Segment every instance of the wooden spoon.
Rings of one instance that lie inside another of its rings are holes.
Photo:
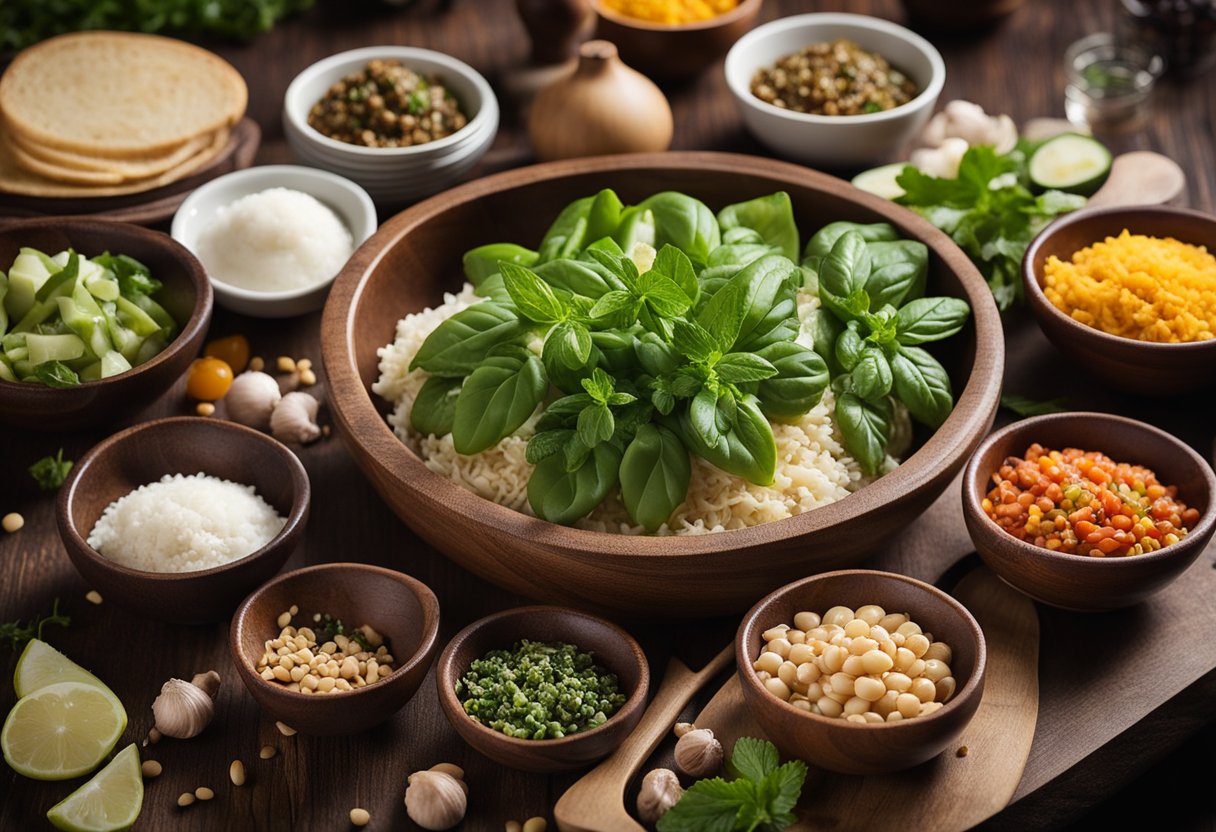
[[[734,659],[734,644],[726,647],[695,674],[677,658],[669,661],[662,683],[636,729],[613,754],[579,780],[564,793],[554,808],[554,815],[558,828],[564,832],[645,832],[645,828],[634,819],[624,805],[625,789],[640,766],[656,748],[691,697]]]
[[[1180,166],[1173,160],[1161,154],[1150,151],[1135,151],[1115,156],[1108,179],[1089,200],[1087,206],[1100,207],[1155,205],[1174,202],[1184,193],[1186,186],[1186,175]]]

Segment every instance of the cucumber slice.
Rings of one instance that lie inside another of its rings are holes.
[[[1112,159],[1109,149],[1093,138],[1077,134],[1062,134],[1046,141],[1036,149],[1029,161],[1029,173],[1032,183],[1044,189],[1054,189],[1087,196],[1095,192],[1105,181],[1110,171]]]
[[[27,335],[26,342],[29,351],[28,358],[35,365],[48,361],[68,361],[84,355],[85,343],[75,334],[58,335],[42,335],[31,333]]]
[[[5,306],[14,321],[20,320],[34,306],[36,293],[49,278],[53,272],[58,272],[60,268],[39,252],[29,249],[23,249],[15,259],[9,271],[9,291],[5,301]]]
[[[110,351],[101,357],[100,366],[101,378],[106,378],[126,372],[132,369],[131,363],[120,353],[116,351]]]
[[[864,171],[853,178],[851,182],[855,187],[889,200],[894,200],[905,193],[904,189],[897,184],[896,179],[906,166],[907,162],[899,162],[885,165]]]

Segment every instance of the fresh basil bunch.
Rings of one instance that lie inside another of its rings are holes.
[[[816,279],[821,305],[815,320],[815,348],[827,361],[836,398],[835,417],[847,449],[867,474],[877,474],[884,460],[891,437],[894,401],[902,402],[914,419],[931,428],[938,428],[953,409],[950,379],[944,368],[921,344],[947,338],[961,330],[971,312],[966,302],[954,297],[924,297],[928,261],[928,250],[921,242],[902,240],[894,227],[885,223],[866,225],[836,221],[817,232],[808,243],[801,266]]]
[[[535,251],[508,243],[477,247],[464,256],[465,274],[485,300],[450,317],[428,337],[410,365],[430,374],[410,413],[414,428],[425,434],[452,434],[455,449],[464,455],[483,451],[518,429],[545,402],[526,455],[535,468],[528,485],[529,502],[538,517],[567,525],[588,514],[617,487],[631,519],[652,532],[664,523],[687,495],[693,452],[720,468],[759,484],[771,484],[776,471],[776,447],[769,419],[796,419],[818,403],[829,382],[828,366],[816,352],[793,341],[799,330],[796,295],[807,275],[795,262],[800,242],[788,195],[782,192],[728,207],[716,216],[701,201],[666,191],[627,208],[611,189],[572,203],[561,212]],[[539,356],[526,346],[538,336],[544,340]]]

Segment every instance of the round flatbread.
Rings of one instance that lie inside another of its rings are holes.
[[[30,157],[45,165],[71,172],[91,172],[120,175],[121,179],[116,181],[127,181],[145,178],[163,173],[181,164],[214,143],[216,132],[199,136],[190,140],[168,153],[133,156],[129,159],[118,159],[93,156],[55,149],[31,141],[20,134],[8,131],[14,150],[19,158]],[[65,181],[72,181],[70,173],[65,173]]]
[[[172,152],[194,138],[235,124],[243,114],[248,100],[245,81],[232,66],[214,54],[184,42],[154,35],[110,32],[81,32],[51,38],[21,52],[0,78],[0,111],[9,129],[31,142],[74,153],[120,159]]]

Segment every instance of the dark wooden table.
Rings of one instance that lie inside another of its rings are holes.
[[[164,775],[149,783],[138,829],[341,829],[355,805],[371,810],[374,829],[413,828],[401,806],[409,772],[447,760],[465,766],[470,789],[469,830],[500,829],[505,820],[545,815],[574,776],[548,778],[501,769],[467,748],[442,718],[431,681],[392,721],[361,736],[337,739],[283,738],[243,690],[231,667],[224,626],[184,627],[141,620],[106,602],[96,607],[84,599],[89,588],[69,564],[55,529],[52,499],[37,492],[24,467],[61,446],[76,459],[105,433],[57,436],[0,432],[0,513],[17,510],[27,519],[24,531],[0,537],[0,621],[46,612],[57,596],[73,625],[45,633],[53,644],[100,675],[124,701],[131,719],[122,744],[143,738],[151,724],[150,704],[165,679],[215,668],[225,677],[214,724],[198,739],[161,742],[145,754],[163,763]],[[1209,751],[1216,659],[1209,645],[1216,620],[1216,578],[1209,553],[1184,577],[1170,597],[1189,607],[1133,611],[1139,626],[1168,626],[1171,616],[1196,619],[1178,634],[1196,645],[1183,670],[1166,671],[1156,699],[1070,702],[1068,686],[1081,663],[1065,651],[1044,647],[1042,703],[1034,750],[1014,804],[990,822],[994,828],[1057,827],[1076,822],[1186,741],[1191,751]],[[495,83],[527,54],[525,35],[507,0],[458,0],[447,5],[424,1],[408,11],[320,0],[317,7],[243,47],[210,43],[250,80],[250,112],[266,133],[259,162],[291,161],[278,124],[282,94],[291,78],[308,64],[337,51],[377,43],[420,45],[450,53],[476,66]],[[391,514],[360,475],[339,442],[331,438],[299,452],[312,478],[315,498],[305,543],[288,566],[347,559],[388,565],[417,576],[434,589],[442,603],[441,642],[475,618],[525,601],[471,576],[425,545]],[[1111,28],[1119,5],[1111,0],[1068,3],[1032,0],[1001,28],[986,35],[933,39],[947,59],[948,76],[942,100],[964,97],[1019,119],[1062,114],[1062,51],[1077,36]],[[1118,398],[1093,385],[1047,344],[1029,317],[1009,315],[1007,390],[1039,397],[1065,395],[1074,407],[1124,412],[1160,424],[1209,455],[1214,434],[1210,394],[1181,403]],[[1150,148],[1177,158],[1190,176],[1189,204],[1211,212],[1215,207],[1216,97],[1203,82],[1159,87],[1153,120],[1145,132],[1111,142],[1117,150]],[[675,115],[675,148],[763,152],[744,132],[719,70],[711,70],[692,82],[667,89]],[[953,486],[906,538],[871,561],[934,581],[968,549]],[[678,653],[696,666],[730,639],[736,618],[694,623],[625,622],[647,648],[657,677],[677,638],[691,645]],[[319,356],[318,315],[284,322],[256,321],[217,311],[213,334],[245,333],[259,355]],[[0,830],[47,829],[43,814],[78,783],[39,784],[1,768]],[[528,163],[531,155],[516,114],[504,97],[504,123],[478,174]],[[762,19],[803,11],[843,9],[903,20],[902,8],[893,0],[816,3],[768,0]],[[1173,818],[1211,818],[1209,794],[1199,784],[1173,803]],[[180,384],[140,418],[189,412]],[[1,647],[0,711],[11,708],[13,655]],[[216,800],[179,810],[176,795],[204,784],[216,790]],[[1077,630],[1078,620],[1043,611],[1043,633]],[[227,782],[228,763],[242,758],[250,777],[243,789]],[[1128,625],[1111,618],[1085,622],[1086,638]],[[1193,782],[1161,766],[1142,783]],[[281,751],[272,761],[258,760],[258,749],[269,743]],[[1123,803],[1102,807],[1100,816],[1118,819]]]

